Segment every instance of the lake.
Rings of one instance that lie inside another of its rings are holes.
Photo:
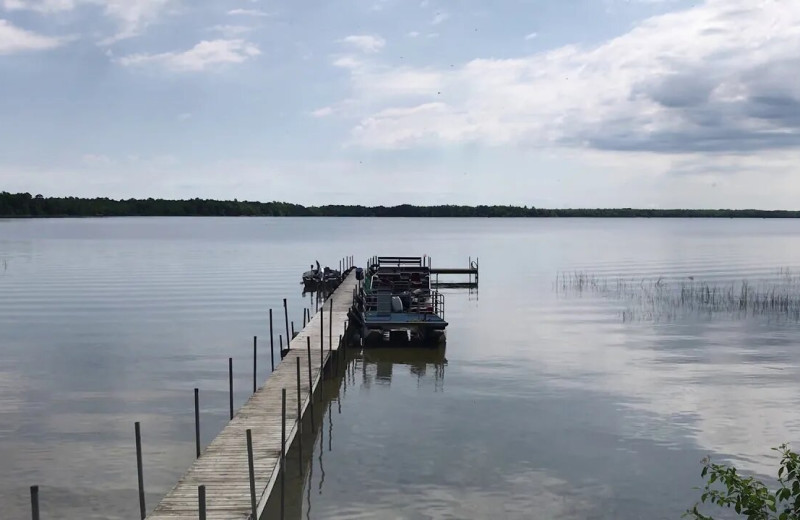
[[[760,474],[773,475],[778,462],[769,448],[800,439],[800,324],[795,320],[701,315],[674,319],[624,319],[624,303],[595,293],[567,294],[556,290],[558,273],[588,272],[605,277],[693,279],[719,283],[777,278],[786,269],[800,270],[800,220],[461,219],[121,218],[0,221],[0,498],[4,519],[29,516],[29,485],[41,485],[42,518],[138,518],[133,423],[141,420],[148,507],[152,509],[194,459],[193,388],[200,388],[202,441],[206,445],[228,421],[227,358],[234,357],[236,405],[244,404],[252,387],[252,336],[261,338],[259,381],[268,377],[268,309],[277,311],[276,330],[282,333],[282,301],[287,297],[291,320],[301,327],[303,308],[314,303],[301,293],[300,275],[315,260],[334,266],[348,254],[361,266],[369,255],[431,255],[434,267],[466,267],[468,258],[480,257],[480,290],[445,289],[448,335],[445,352],[390,353],[371,351],[351,360],[345,377],[328,383],[326,409],[305,480],[290,479],[290,518],[480,519],[484,518],[675,519],[697,499],[702,457],[708,455]]]

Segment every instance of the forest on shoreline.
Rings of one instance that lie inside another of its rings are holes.
[[[0,217],[9,218],[159,216],[252,216],[277,217],[281,216],[300,217],[476,217],[495,218],[568,217],[627,218],[800,218],[800,211],[789,210],[721,209],[648,209],[626,208],[545,209],[525,206],[487,205],[470,206],[458,205],[419,206],[407,204],[390,207],[383,206],[339,205],[307,206],[283,202],[264,202],[199,199],[173,200],[151,198],[118,200],[107,198],[49,197],[26,193],[0,192]]]

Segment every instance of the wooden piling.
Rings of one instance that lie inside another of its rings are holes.
[[[198,488],[198,496],[199,520],[206,520],[206,490],[205,485],[199,485]]]
[[[142,451],[141,440],[140,423],[135,421],[135,442],[136,450],[137,470],[138,488],[139,500],[140,516],[142,520],[146,518],[145,494],[143,480],[143,474]]]
[[[287,299],[284,298],[283,300],[285,319],[286,332],[287,342],[287,349],[289,349],[292,336],[290,336],[290,332],[288,314],[288,310]]]
[[[257,515],[257,508],[256,495],[255,482],[254,459],[253,452],[252,433],[252,429],[246,429],[246,437],[249,472],[250,492],[251,512],[251,516],[253,520],[258,520]]]
[[[195,387],[194,392],[195,418],[195,426],[196,448],[196,457],[199,458],[201,454],[200,441],[200,435],[199,412],[199,389]]]
[[[30,486],[31,509],[32,515],[32,520],[40,520],[39,501],[39,486]]]
[[[298,457],[299,475],[302,476],[303,470],[302,441],[303,429],[301,379],[301,367],[300,358],[299,355],[296,359],[297,406],[297,429],[298,449],[299,453]]]
[[[234,415],[233,380],[233,369],[232,358],[229,358],[228,368],[229,368],[228,372],[229,378],[229,416],[232,421]]]
[[[286,439],[286,390],[284,387],[281,392],[282,398],[282,423],[281,444],[280,463],[281,467],[280,471],[281,485],[281,496],[280,500],[281,520],[285,519],[285,493],[286,489],[285,482],[286,464],[285,466],[286,445],[285,447]]]
[[[272,309],[270,309],[269,312],[270,336],[271,360],[271,370],[273,373],[275,369],[274,362],[274,347],[273,324],[273,320]]]
[[[257,336],[254,336],[253,341],[253,393],[257,392]]]

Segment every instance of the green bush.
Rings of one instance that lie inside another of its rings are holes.
[[[707,516],[699,511],[703,504],[732,509],[739,515],[751,520],[800,520],[800,455],[790,450],[786,444],[774,449],[781,454],[781,461],[778,473],[778,483],[780,487],[771,491],[765,484],[751,476],[747,477],[738,473],[735,467],[711,463],[709,458],[704,459],[701,474],[706,480],[700,502],[685,513],[684,517],[700,520],[714,520],[712,516]]]

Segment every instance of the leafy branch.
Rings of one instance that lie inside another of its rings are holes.
[[[700,501],[682,516],[697,520],[714,520],[713,517],[700,512],[703,505],[710,505],[734,510],[737,514],[751,520],[800,520],[800,455],[790,450],[786,444],[774,449],[781,454],[781,461],[778,473],[778,489],[771,490],[763,483],[751,476],[745,476],[738,473],[735,467],[712,463],[709,458],[704,459],[701,475],[706,481]]]

